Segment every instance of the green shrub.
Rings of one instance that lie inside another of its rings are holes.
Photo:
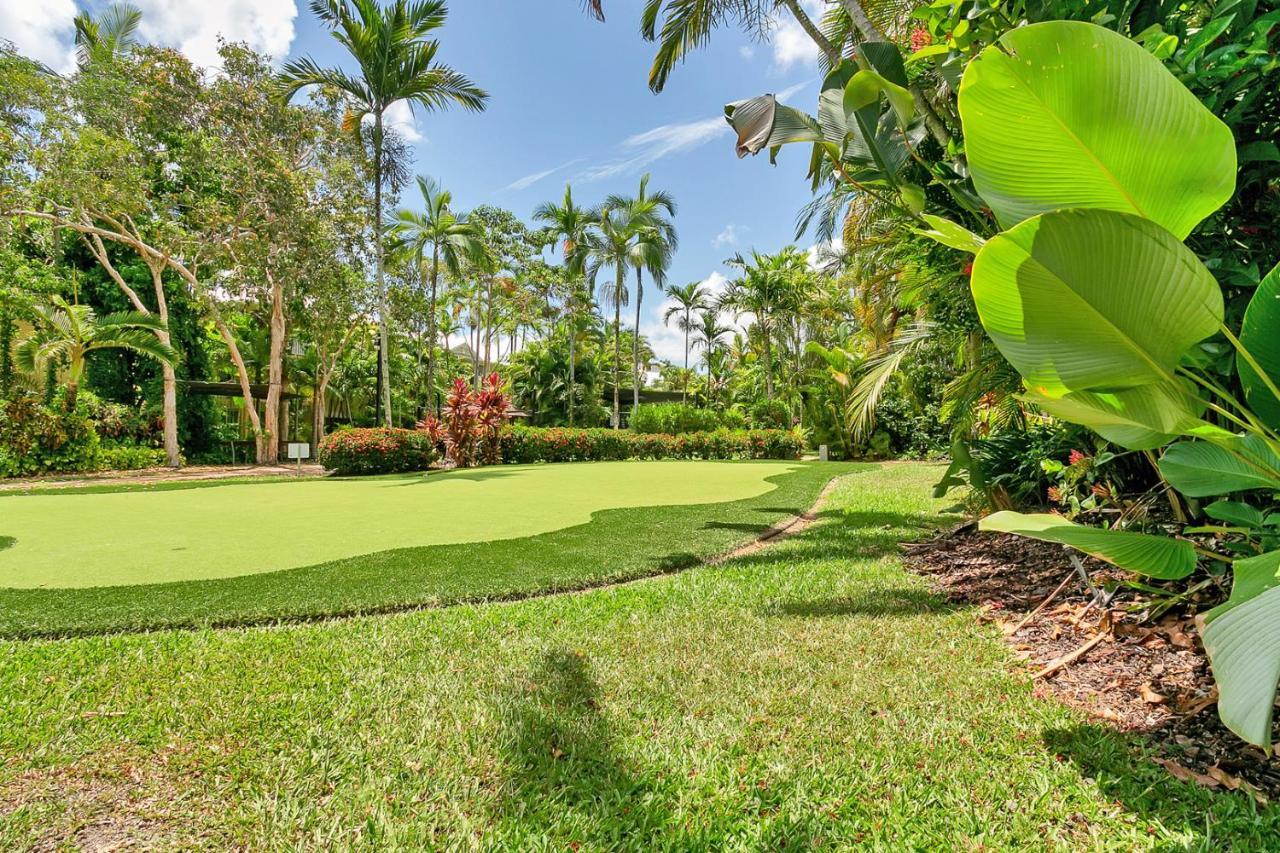
[[[364,475],[426,470],[438,457],[437,450],[430,436],[420,430],[365,428],[341,430],[331,433],[322,440],[319,449],[319,460],[326,469],[341,475]]]
[[[99,447],[96,465],[97,470],[124,471],[166,466],[167,461],[165,451],[161,448],[150,447],[129,443],[120,443],[102,442]]]
[[[76,473],[94,470],[99,440],[89,421],[84,417],[44,406],[33,395],[22,395],[0,404],[0,477],[15,477],[59,473]]]
[[[632,412],[629,422],[630,431],[639,434],[655,434],[676,435],[686,433],[708,432],[720,429],[741,430],[747,427],[746,419],[741,412],[736,410],[718,411],[680,403],[642,404]]]
[[[791,431],[777,430],[736,431],[720,430],[678,434],[644,434],[606,429],[541,428],[514,426],[504,432],[502,438],[502,460],[509,463],[596,461],[635,459],[798,459],[804,450],[803,438]]]
[[[750,424],[753,429],[788,429],[791,425],[791,414],[787,405],[780,400],[760,400],[752,406],[750,412]]]

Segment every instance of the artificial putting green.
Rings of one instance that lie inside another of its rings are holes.
[[[295,568],[394,549],[490,541],[531,536],[589,522],[597,511],[641,506],[722,503],[760,495],[773,489],[767,478],[796,469],[796,462],[721,463],[698,460],[514,466],[433,474],[353,479],[311,479],[294,482],[248,483],[177,490],[44,494],[0,498],[0,525],[13,544],[0,552],[0,587],[23,589],[100,587],[215,579]]]

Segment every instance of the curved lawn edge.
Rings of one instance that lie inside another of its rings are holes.
[[[488,542],[395,549],[312,566],[222,579],[87,589],[0,589],[0,639],[51,639],[157,630],[250,627],[402,612],[426,608],[516,600],[580,591],[672,573],[713,562],[761,538],[777,538],[776,523],[805,516],[834,479],[880,467],[870,463],[808,463],[793,471],[765,478],[774,488],[758,496],[730,502],[601,510],[587,523],[533,536]]]

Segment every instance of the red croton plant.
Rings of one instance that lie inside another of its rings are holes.
[[[484,378],[480,391],[473,390],[464,378],[456,378],[442,411],[443,421],[430,415],[416,426],[426,432],[438,444],[443,444],[447,457],[455,467],[473,467],[479,464],[496,464],[500,462],[500,438],[502,429],[510,420],[513,408],[498,374],[493,373]]]

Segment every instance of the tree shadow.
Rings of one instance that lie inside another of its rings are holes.
[[[723,522],[714,520],[705,522],[701,528],[705,530],[731,530],[757,534],[762,534],[771,529],[774,525],[745,522]]]
[[[0,552],[15,545],[17,541],[16,537],[8,536],[0,536]]]
[[[813,601],[784,601],[772,602],[758,611],[762,616],[796,616],[817,618],[851,616],[885,617],[927,614],[943,614],[955,610],[954,606],[924,590],[907,588],[890,589],[871,589],[854,596],[824,599]]]
[[[499,466],[488,466],[483,468],[465,469],[452,469],[448,471],[421,472],[421,476],[409,477],[400,482],[388,484],[400,487],[420,485],[426,483],[436,483],[460,480],[472,482],[481,482],[518,476],[518,472],[513,472],[505,470]]]
[[[1196,839],[1193,846],[1167,844],[1156,849],[1168,850],[1203,849],[1273,849],[1280,817],[1260,813],[1252,798],[1245,792],[1211,791],[1189,781],[1180,781],[1146,757],[1141,736],[1125,734],[1101,725],[1082,724],[1069,727],[1048,729],[1041,734],[1045,746],[1063,760],[1071,762],[1082,776],[1092,779],[1102,795],[1145,821],[1161,824],[1172,831]]]
[[[717,814],[713,807],[697,821],[679,806],[685,774],[667,767],[648,765],[628,754],[622,742],[624,736],[601,708],[601,690],[586,654],[561,648],[547,652],[528,674],[510,685],[499,700],[503,727],[502,750],[505,777],[499,808],[503,819],[519,827],[520,834],[568,843],[569,849],[713,849],[723,848],[731,829],[740,829],[744,809],[763,818],[780,810],[798,792],[794,781],[774,779],[768,786],[743,786],[744,800],[731,813]],[[776,821],[760,830],[760,850],[812,849],[821,821],[810,824]],[[680,765],[680,754],[671,759]]]

